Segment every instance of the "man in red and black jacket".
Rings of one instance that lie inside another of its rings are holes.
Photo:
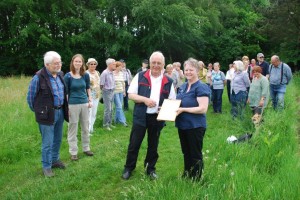
[[[147,175],[149,175],[151,179],[156,179],[157,175],[155,170],[155,166],[158,159],[158,154],[157,150],[159,141],[160,132],[164,126],[164,121],[157,121],[158,107],[162,105],[164,99],[176,99],[176,93],[171,79],[162,73],[165,63],[165,58],[161,52],[154,52],[150,57],[150,70],[139,72],[132,81],[128,90],[129,98],[135,102],[133,114],[133,122],[128,149],[126,162],[122,177],[125,180],[129,179],[133,170],[135,169],[139,150],[147,130],[148,134],[148,143],[147,154],[144,163]]]

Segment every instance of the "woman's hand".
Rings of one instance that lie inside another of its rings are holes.
[[[179,107],[177,111],[177,116],[181,114],[183,111],[184,113],[184,108],[180,107]]]
[[[264,103],[264,99],[261,99],[259,103],[259,107],[263,107]]]

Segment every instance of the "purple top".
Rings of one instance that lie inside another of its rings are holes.
[[[231,81],[231,94],[232,92],[232,91],[236,94],[241,91],[247,91],[247,88],[250,87],[250,81],[247,72],[242,72],[238,71],[240,72],[235,72]]]
[[[113,72],[108,70],[109,69],[105,69],[102,73],[100,77],[100,86],[103,86],[102,90],[114,90],[115,86],[115,81],[114,77]]]

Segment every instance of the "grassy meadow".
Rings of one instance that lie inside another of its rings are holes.
[[[54,169],[56,176],[52,178],[46,178],[42,175],[41,158],[41,139],[37,124],[34,118],[34,113],[30,111],[26,102],[27,87],[31,78],[22,76],[6,78],[0,78],[0,166],[0,199],[86,199],[159,199],[163,200],[184,199],[273,199],[281,199],[295,200],[300,198],[300,153],[299,149],[300,119],[300,78],[299,73],[288,87],[286,97],[286,109],[282,112],[276,112],[269,108],[264,111],[264,123],[256,130],[251,121],[249,107],[244,120],[232,120],[230,113],[230,107],[225,90],[223,96],[223,114],[213,114],[211,105],[207,114],[208,128],[205,136],[203,149],[205,166],[203,176],[200,182],[193,182],[181,178],[183,167],[183,158],[177,133],[174,123],[168,122],[161,135],[159,149],[159,159],[157,165],[158,180],[152,181],[144,174],[143,163],[145,156],[147,144],[144,139],[139,155],[137,167],[129,181],[121,180],[121,175],[125,161],[130,131],[130,127],[117,126],[112,132],[108,132],[101,128],[103,115],[103,105],[99,104],[98,118],[95,125],[95,132],[91,138],[91,147],[95,157],[86,157],[80,150],[78,162],[71,162],[68,151],[67,136],[67,125],[65,125],[61,154],[61,159],[68,167],[64,170]],[[254,133],[253,137],[249,142],[238,144],[227,144],[226,139],[231,135],[239,136],[245,133]],[[132,111],[133,105],[131,101],[130,110],[126,112],[128,124],[132,125]]]

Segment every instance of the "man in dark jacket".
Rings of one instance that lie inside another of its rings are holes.
[[[62,63],[61,60],[61,56],[57,52],[49,51],[44,56],[44,67],[38,71],[31,81],[28,89],[27,100],[30,109],[35,112],[35,116],[42,138],[42,162],[43,172],[46,177],[50,177],[55,176],[51,168],[57,168],[64,169],[65,165],[60,160],[60,148],[62,139],[63,125],[64,119],[68,120],[68,106],[66,94],[66,89],[61,70]]]
[[[257,60],[258,60],[256,64],[262,68],[262,75],[267,76],[265,77],[269,78],[269,63],[264,60],[264,56],[263,53],[258,53],[257,56]]]
[[[161,52],[154,52],[150,57],[150,70],[144,71],[137,74],[132,81],[128,90],[129,98],[135,102],[133,114],[133,122],[128,149],[127,158],[124,171],[123,170],[122,178],[126,180],[130,178],[132,171],[135,169],[139,150],[147,130],[148,134],[148,143],[147,154],[144,163],[146,174],[152,179],[156,179],[157,177],[155,170],[155,165],[158,159],[158,155],[157,151],[160,133],[164,125],[164,121],[157,121],[158,111],[158,107],[162,105],[164,99],[176,99],[175,90],[171,79],[163,74],[162,73],[165,63],[165,58]]]

